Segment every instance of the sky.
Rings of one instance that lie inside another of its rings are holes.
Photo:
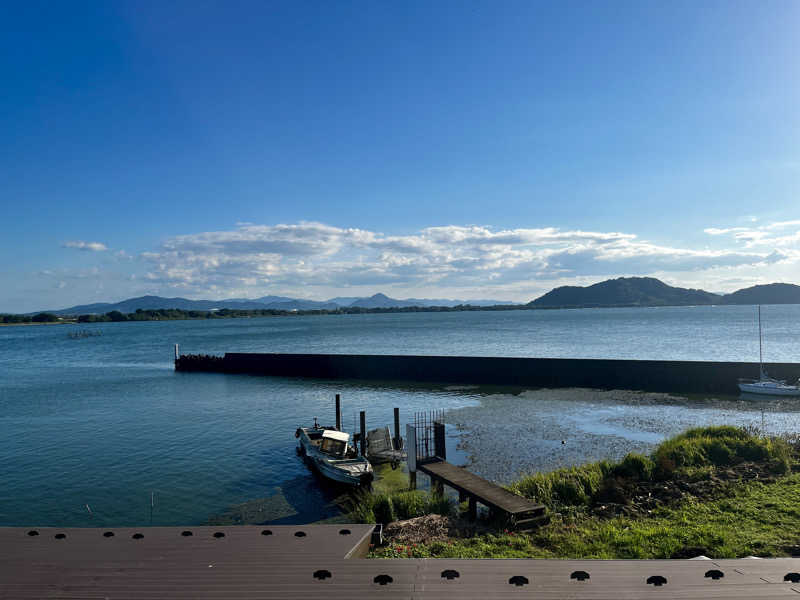
[[[199,299],[254,298],[272,294],[315,299],[383,293],[393,297],[530,300],[560,285],[585,285],[618,276],[653,276],[673,285],[725,292],[761,283],[800,282],[800,1],[556,1],[353,2],[152,2],[111,2],[0,2],[0,258],[0,312],[28,312],[151,294]]]

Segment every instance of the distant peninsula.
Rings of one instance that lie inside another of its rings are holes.
[[[584,287],[572,286],[559,287],[530,302],[527,306],[534,308],[575,308],[681,306],[710,305],[800,304],[800,286],[782,283],[776,283],[756,286],[739,290],[730,294],[716,294],[697,289],[690,289],[670,286],[655,278],[645,277],[621,277]]]
[[[644,277],[619,277],[588,286],[560,286],[526,304],[516,304],[507,301],[479,300],[466,301],[425,299],[396,300],[381,293],[368,297],[344,297],[321,301],[275,296],[254,299],[198,300],[144,296],[115,303],[99,303],[28,314],[0,314],[0,324],[126,321],[227,318],[273,316],[412,312],[490,311],[509,310],[639,307],[715,305],[800,304],[800,285],[781,283],[753,286],[728,294],[715,294],[701,290],[669,286],[656,278]]]

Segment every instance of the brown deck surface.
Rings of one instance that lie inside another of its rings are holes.
[[[543,506],[516,495],[493,483],[464,469],[451,464],[445,461],[419,463],[417,469],[431,476],[443,480],[446,485],[465,493],[476,496],[479,502],[513,515],[543,510]]]
[[[37,528],[39,535],[28,536],[29,528],[0,528],[0,599],[58,598],[63,599],[274,599],[352,600],[359,597],[414,600],[565,599],[620,600],[649,599],[798,598],[800,583],[800,559],[692,561],[490,560],[359,560],[345,557],[363,556],[368,544],[372,525],[317,525],[305,526],[66,529]],[[667,581],[658,587],[646,581],[655,575]],[[340,535],[341,529],[349,529],[350,535]],[[53,537],[60,533],[67,535],[62,540]],[[144,537],[132,539],[136,532]],[[589,576],[581,581],[581,572]],[[192,536],[180,535],[191,530]]]

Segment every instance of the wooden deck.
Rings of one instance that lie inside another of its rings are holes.
[[[483,504],[493,510],[506,514],[509,518],[511,525],[524,528],[533,526],[545,520],[545,507],[520,496],[516,495],[489,481],[462,468],[438,459],[418,463],[417,468],[431,478],[433,485],[446,485],[458,491],[461,499],[469,499],[470,515],[474,520],[477,511],[476,502]]]
[[[17,600],[42,598],[140,600],[193,599],[239,600],[271,599],[292,600],[296,598],[335,600],[374,598],[413,600],[478,600],[535,598],[542,600],[732,599],[797,598],[800,593],[800,559],[728,560],[452,560],[446,559],[362,560],[372,532],[371,525],[313,525],[303,526],[178,527],[85,529],[0,528],[0,598]]]

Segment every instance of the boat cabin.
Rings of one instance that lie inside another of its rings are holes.
[[[332,430],[325,430],[322,434],[322,438],[320,446],[320,451],[331,456],[344,458],[348,449],[349,433]]]

